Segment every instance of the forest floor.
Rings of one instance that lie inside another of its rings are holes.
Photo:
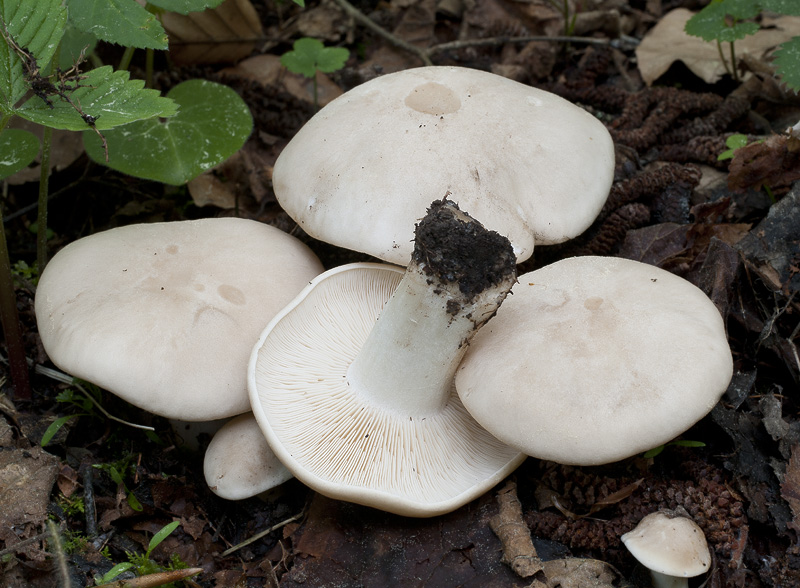
[[[161,568],[202,567],[202,573],[171,585],[215,587],[558,586],[649,586],[649,578],[619,541],[647,512],[684,507],[705,531],[713,556],[712,570],[689,585],[714,587],[800,587],[800,359],[797,348],[800,314],[800,138],[784,133],[800,119],[800,99],[773,76],[768,57],[777,37],[756,40],[739,51],[741,82],[726,74],[715,45],[683,34],[687,12],[704,4],[689,0],[589,0],[568,3],[576,16],[572,42],[540,39],[564,34],[564,19],[546,0],[397,0],[353,6],[391,36],[380,35],[337,1],[311,2],[303,9],[288,2],[254,2],[262,35],[231,63],[208,63],[208,57],[229,44],[212,45],[205,56],[172,54],[156,61],[156,87],[164,92],[182,79],[201,77],[229,84],[249,103],[256,129],[242,150],[226,162],[180,189],[133,178],[92,162],[83,152],[78,134],[56,134],[49,220],[51,254],[80,237],[126,224],[236,215],[269,223],[306,240],[327,268],[366,257],[309,239],[279,207],[271,190],[271,169],[282,148],[313,113],[310,80],[282,71],[277,58],[303,35],[350,49],[351,57],[342,71],[317,75],[321,104],[378,75],[431,63],[483,69],[556,93],[594,113],[609,128],[616,145],[616,177],[603,216],[581,237],[563,246],[538,248],[521,273],[579,253],[620,256],[656,265],[688,279],[709,295],[725,319],[734,362],[734,381],[713,411],[681,437],[704,446],[669,445],[656,457],[640,456],[605,466],[571,467],[529,458],[506,482],[452,514],[415,520],[329,499],[292,480],[262,497],[230,502],[213,495],[203,478],[202,451],[187,450],[167,422],[100,391],[107,412],[156,429],[150,434],[107,419],[96,410],[70,420],[44,448],[39,441],[56,418],[87,411],[55,397],[71,387],[33,372],[33,400],[17,401],[6,378],[0,412],[0,585],[12,587],[94,586],[95,578],[146,550],[151,537],[173,520],[181,523],[148,557]],[[9,178],[3,210],[12,263],[35,261],[36,168]],[[510,552],[489,524],[498,515],[528,527],[539,557],[564,566],[524,577],[502,560]],[[39,342],[33,308],[35,275],[21,270],[17,292],[28,357],[37,365],[53,367]],[[763,17],[762,29],[784,40],[800,34],[800,17]],[[749,146],[732,160],[717,160],[732,133],[747,135]],[[522,508],[521,518],[500,510],[517,496]],[[101,58],[116,59],[115,47],[99,48]]]

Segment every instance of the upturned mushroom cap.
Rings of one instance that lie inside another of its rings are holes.
[[[249,368],[249,383],[253,412],[276,455],[299,480],[326,496],[371,506],[406,516],[432,516],[453,510],[493,487],[521,463],[525,456],[495,439],[471,418],[453,391],[443,409],[414,414],[399,406],[388,407],[359,392],[348,380],[348,370],[374,327],[379,314],[403,277],[403,269],[379,264],[352,264],[332,269],[320,275],[268,325],[254,349]],[[409,390],[396,390],[398,405]]]
[[[664,510],[646,515],[634,529],[620,538],[633,556],[644,566],[654,572],[668,576],[685,578],[692,577],[705,573],[710,569],[711,558],[706,539],[702,530],[692,519],[672,511]]]
[[[280,204],[309,235],[336,245],[369,254],[399,265],[406,265],[411,255],[414,223],[425,214],[431,195],[450,192],[459,205],[488,227],[511,239],[518,262],[530,257],[534,245],[558,243],[579,235],[592,223],[605,202],[613,177],[614,145],[605,127],[589,113],[557,96],[490,73],[458,67],[431,66],[384,75],[352,89],[323,108],[294,137],[280,155],[274,167],[273,185]]]
[[[252,413],[245,413],[230,420],[216,433],[209,444],[204,459],[204,475],[209,488],[220,497],[231,500],[239,500],[251,497],[273,488],[292,478],[292,474],[278,459],[270,448],[255,418]]]
[[[268,321],[323,269],[315,255],[298,240],[268,225],[243,219],[221,218],[166,223],[142,224],[112,229],[75,241],[56,254],[43,272],[37,289],[35,309],[42,342],[52,362],[71,375],[95,383],[135,405],[162,416],[187,420],[211,420],[232,416],[249,410],[246,382],[246,368],[252,346]]]
[[[531,456],[567,464],[592,465],[613,462],[662,444],[681,434],[708,413],[724,393],[732,375],[732,359],[721,314],[704,293],[689,282],[654,266],[619,258],[579,257],[566,259],[519,277],[510,295],[491,322],[476,335],[456,375],[456,388],[467,410],[497,438]]]

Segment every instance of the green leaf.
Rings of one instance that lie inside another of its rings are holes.
[[[700,441],[684,440],[677,440],[670,443],[672,445],[684,447],[689,447],[694,448],[705,447],[706,445],[705,443]]]
[[[29,88],[25,76],[25,71],[21,57],[12,45],[31,54],[36,60],[36,64],[40,70],[47,66],[59,44],[65,28],[67,16],[66,10],[60,0],[0,0],[0,14],[5,25],[0,22],[0,29],[4,42],[0,42],[0,109],[7,114],[11,112],[16,103],[26,94]]]
[[[292,72],[312,79],[318,70],[326,73],[330,73],[341,69],[349,57],[349,50],[342,48],[335,48],[325,47],[321,41],[313,38],[304,37],[294,41],[293,50],[281,55],[281,64]]]
[[[762,0],[762,6],[763,10],[785,15],[800,16],[800,2],[797,0]]]
[[[47,445],[61,428],[68,422],[73,419],[82,416],[87,416],[80,414],[74,414],[58,418],[48,427],[42,437],[40,444],[43,448]]]
[[[165,526],[152,537],[149,543],[146,555],[148,558],[153,550],[180,525],[180,521],[174,521]]]
[[[5,178],[27,167],[36,157],[39,151],[40,145],[38,138],[30,132],[18,129],[4,129],[0,135],[0,179]]]
[[[663,452],[665,445],[660,445],[644,453],[642,457],[646,459],[653,458],[657,456]]]
[[[774,55],[774,62],[777,74],[785,84],[795,91],[800,91],[800,36],[796,36],[779,46]]]
[[[753,34],[760,28],[756,22],[741,22],[747,19],[753,18],[759,14],[760,8],[756,0],[715,0],[700,11],[687,21],[684,29],[687,34],[700,37],[706,41],[732,42]]]
[[[729,149],[719,154],[717,160],[720,161],[726,160],[732,158],[736,150],[747,145],[748,140],[746,135],[737,133],[730,136],[726,139],[726,145]]]
[[[301,7],[305,7],[305,0],[293,0],[294,2],[295,3]]]
[[[102,584],[106,584],[114,580],[118,576],[124,572],[132,568],[133,564],[130,562],[123,562],[112,567],[109,571],[104,574],[100,580],[95,583]]]
[[[59,55],[59,65],[62,70],[66,71],[77,64],[82,54],[87,55],[94,51],[98,41],[96,37],[90,33],[80,31],[68,23],[61,41],[61,45]]]
[[[68,103],[57,96],[52,97],[53,108],[49,108],[41,98],[34,96],[13,112],[19,116],[37,124],[59,129],[78,131],[86,130],[88,126],[76,109],[76,105],[85,113],[95,118],[95,125],[98,130],[105,130],[136,121],[158,116],[165,117],[173,116],[177,111],[177,105],[172,101],[161,96],[158,91],[144,88],[144,80],[129,80],[129,71],[113,71],[111,66],[104,66],[87,72],[86,77],[80,81],[80,87],[67,94],[73,104]]]
[[[157,17],[133,0],[69,0],[69,21],[79,30],[92,34],[101,40],[129,47],[166,50],[168,46],[167,36]]]
[[[154,119],[133,123],[105,133],[108,145],[109,161],[105,163],[101,140],[91,131],[84,132],[84,145],[91,158],[123,173],[174,185],[181,185],[221,162],[241,148],[252,129],[252,118],[246,104],[230,87],[203,80],[189,80],[173,88],[167,95],[181,107],[178,114],[164,122]]]
[[[162,9],[167,11],[179,13],[184,15],[193,12],[197,12],[215,8],[225,0],[149,0],[149,3]]]

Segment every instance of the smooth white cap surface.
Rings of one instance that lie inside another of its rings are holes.
[[[101,386],[133,404],[158,415],[190,421],[206,421],[235,415],[249,410],[246,382],[246,368],[252,346],[268,321],[323,269],[317,257],[300,241],[268,225],[244,219],[220,218],[191,221],[132,225],[101,232],[71,243],[54,256],[40,278],[35,301],[37,322],[44,347],[53,363],[69,374]]]
[[[326,496],[370,506],[406,516],[432,516],[452,511],[489,490],[522,462],[525,456],[492,437],[467,413],[454,391],[443,409],[420,416],[411,416],[403,410],[386,409],[371,399],[354,391],[347,379],[347,370],[370,333],[381,310],[403,277],[403,269],[379,264],[349,264],[325,272],[272,320],[254,349],[249,368],[248,381],[253,411],[275,454],[300,481]]]
[[[456,386],[463,403],[478,422],[503,441],[529,455],[566,464],[593,465],[616,461],[663,444],[687,430],[712,409],[725,391],[732,375],[732,359],[721,314],[707,296],[690,282],[654,266],[619,258],[572,257],[521,276],[495,317],[475,337],[456,374]]]
[[[413,248],[414,227],[432,200],[448,196],[488,228],[510,238],[519,262],[531,256],[534,244],[555,244],[579,235],[592,223],[606,200],[614,173],[614,148],[609,133],[600,122],[584,110],[555,95],[490,73],[452,66],[430,66],[384,75],[354,88],[327,105],[302,128],[282,152],[274,166],[273,185],[280,204],[305,231],[318,239],[406,266]]]
[[[204,459],[204,475],[209,488],[220,497],[231,500],[238,500],[251,497],[275,487],[292,478],[292,474],[278,459],[270,448],[255,418],[252,413],[245,413],[228,421],[214,436],[209,444]]]
[[[621,537],[622,541],[633,556],[644,566],[653,571],[663,575],[687,578],[702,574],[710,570],[711,558],[706,539],[702,530],[692,519],[668,510],[661,510],[645,516],[635,528]]]

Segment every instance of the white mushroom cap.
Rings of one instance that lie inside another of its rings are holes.
[[[224,418],[250,410],[246,386],[246,368],[252,346],[269,320],[323,269],[317,257],[298,240],[268,225],[243,219],[223,218],[165,223],[131,225],[102,232],[73,242],[55,255],[42,274],[34,303],[41,339],[52,362],[71,375],[95,383],[135,405],[162,416],[190,421]]]
[[[468,411],[497,438],[529,455],[566,464],[595,465],[619,460],[667,442],[691,427],[712,409],[726,389],[732,375],[732,359],[721,314],[704,293],[689,282],[654,266],[619,258],[579,257],[566,259],[521,276],[495,318],[476,335],[456,375],[456,387]]]
[[[403,269],[379,264],[352,264],[331,269],[317,278],[270,322],[254,349],[249,368],[249,385],[253,411],[275,454],[299,480],[326,496],[371,506],[406,516],[432,516],[453,510],[489,490],[520,464],[525,456],[498,441],[474,422],[452,390],[443,408],[411,414],[403,406],[403,395],[412,390],[396,390],[397,405],[388,407],[363,393],[359,385],[348,380],[348,370],[376,324],[380,312],[403,278]]]
[[[694,577],[710,570],[711,558],[706,539],[701,528],[690,518],[669,510],[661,510],[645,516],[633,530],[623,535],[621,539],[629,551],[641,564],[657,574],[683,578]]]
[[[220,497],[231,500],[238,500],[251,497],[273,488],[292,478],[292,474],[278,459],[270,448],[255,418],[252,413],[245,413],[230,420],[214,435],[207,449],[204,460],[204,473],[206,481],[212,491]]]
[[[613,178],[614,146],[607,129],[589,113],[557,96],[490,73],[458,67],[432,66],[392,73],[366,82],[329,103],[299,131],[279,156],[274,168],[273,185],[280,204],[309,235],[336,245],[365,253],[404,266],[411,257],[414,223],[423,216],[432,198],[450,192],[461,208],[512,242],[518,262],[530,257],[534,245],[558,243],[579,235],[593,222],[605,202]]]

